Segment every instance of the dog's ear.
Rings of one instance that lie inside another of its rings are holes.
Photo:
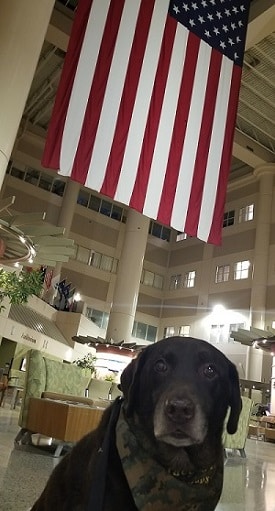
[[[139,379],[139,375],[141,367],[144,364],[145,356],[143,352],[140,352],[136,358],[132,360],[128,366],[124,369],[121,375],[120,384],[120,388],[123,393],[125,400],[124,408],[127,416],[129,416],[133,413],[135,402],[137,395],[137,390]]]
[[[238,373],[236,368],[234,364],[230,362],[229,368],[230,388],[230,401],[229,399],[230,413],[229,418],[227,424],[227,430],[229,434],[234,434],[237,430],[238,422],[240,414],[242,407],[242,403],[240,391],[240,386]]]

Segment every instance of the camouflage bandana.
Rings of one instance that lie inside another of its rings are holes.
[[[169,472],[153,458],[148,453],[144,448],[147,442],[145,436],[139,431],[138,438],[131,428],[131,423],[125,420],[122,407],[116,428],[116,444],[122,464],[124,472],[136,506],[139,511],[214,511],[220,496],[222,486],[223,474],[223,467],[213,465],[206,469],[202,469],[199,473],[186,474]]]

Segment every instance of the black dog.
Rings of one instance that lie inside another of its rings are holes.
[[[125,398],[116,400],[105,412],[98,428],[86,436],[65,456],[54,470],[42,494],[31,511],[150,511],[214,511],[221,493],[223,478],[223,450],[221,438],[228,407],[230,411],[227,427],[229,433],[236,432],[241,406],[240,390],[237,371],[234,365],[218,350],[208,343],[199,339],[174,337],[160,341],[146,348],[125,368],[120,383]]]

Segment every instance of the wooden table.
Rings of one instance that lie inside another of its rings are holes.
[[[28,416],[26,428],[32,432],[37,433],[60,440],[63,442],[76,442],[89,432],[97,427],[101,419],[104,408],[96,408],[75,403],[39,398],[30,398]]]

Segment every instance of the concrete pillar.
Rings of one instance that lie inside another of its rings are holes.
[[[1,119],[0,128],[0,187],[2,186],[8,162],[12,151],[16,136],[39,57],[50,18],[54,4],[54,0],[26,0],[22,1],[14,0],[2,0],[1,4],[0,25],[0,45],[1,49],[0,56],[0,115]]]
[[[113,299],[108,326],[106,334],[106,339],[112,339],[117,342],[123,340],[130,341],[135,316],[144,257],[148,235],[149,225],[150,219],[133,210],[129,210],[126,224],[124,241],[120,258]]]
[[[205,243],[203,250],[203,257],[200,274],[201,274],[200,280],[199,284],[197,281],[196,285],[198,285],[198,306],[197,315],[205,314],[208,308],[209,295],[209,291],[212,274],[212,269],[214,249],[214,245]]]
[[[264,329],[265,325],[266,290],[267,289],[268,269],[270,236],[273,190],[273,177],[275,173],[275,166],[273,163],[257,167],[254,171],[254,175],[260,180],[259,193],[259,198],[256,212],[257,216],[256,233],[254,253],[254,264],[252,284],[251,295],[251,325],[257,328]]]
[[[275,415],[275,356],[273,356],[272,365],[271,385],[271,414]]]
[[[275,165],[272,163],[260,166],[254,169],[254,174],[259,181],[259,196],[256,213],[257,217],[256,232],[254,254],[254,263],[252,283],[250,308],[251,312],[251,325],[260,329],[265,329],[266,290],[267,290],[268,273],[269,251],[271,222],[273,191],[273,177],[275,173]],[[262,351],[250,347],[250,353],[248,367],[248,379],[261,381],[262,377],[263,359],[264,355]]]
[[[78,196],[80,187],[80,184],[68,178],[66,185],[58,220],[57,225],[65,228],[65,236],[68,237],[70,232]],[[52,305],[57,294],[56,288],[55,290],[54,285],[60,281],[60,277],[62,268],[62,262],[57,262],[57,263],[53,271],[53,275],[52,279],[53,285],[49,289],[44,292],[43,299]]]
[[[57,225],[65,228],[65,236],[68,237],[71,229],[74,214],[80,188],[80,184],[78,182],[68,179],[66,186],[64,195],[62,201],[62,205],[60,211]]]

